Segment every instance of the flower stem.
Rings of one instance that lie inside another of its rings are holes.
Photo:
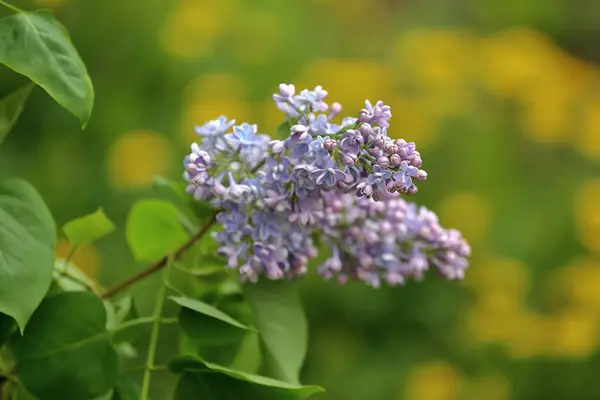
[[[149,345],[146,360],[141,391],[140,400],[148,400],[149,398],[151,377],[154,366],[154,362],[159,336],[163,306],[167,291],[167,286],[168,276],[173,259],[173,256],[169,256],[166,263],[166,267],[163,271],[163,281],[159,288],[152,318],[153,318],[153,322]]]
[[[106,299],[111,297],[144,278],[160,270],[165,267],[170,257],[177,259],[190,248],[191,248],[194,243],[203,237],[216,221],[216,215],[222,210],[215,210],[206,224],[202,226],[198,232],[172,254],[164,257],[160,260],[114,286],[106,290],[101,296],[101,298]]]
[[[2,0],[0,0],[0,5],[1,5],[7,8],[16,13],[20,13],[24,11]]]

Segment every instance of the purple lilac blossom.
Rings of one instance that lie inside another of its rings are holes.
[[[187,191],[197,200],[208,201],[221,210],[216,219],[223,229],[212,234],[219,246],[219,254],[227,258],[227,268],[237,269],[242,281],[255,282],[262,276],[272,279],[296,278],[307,272],[309,263],[318,253],[312,238],[316,231],[332,253],[316,270],[326,278],[336,277],[339,282],[358,280],[377,288],[383,282],[392,285],[402,284],[411,278],[420,280],[428,269],[434,267],[443,278],[461,279],[467,266],[470,248],[458,231],[441,228],[434,212],[404,201],[400,196],[417,193],[416,182],[426,179],[428,175],[421,168],[422,160],[415,143],[389,137],[390,107],[379,101],[373,105],[367,100],[357,117],[347,116],[338,124],[333,121],[341,113],[342,107],[339,103],[328,105],[325,101],[328,94],[321,86],[296,92],[294,85],[281,84],[273,98],[278,108],[284,112],[289,130],[287,139],[275,140],[258,132],[258,126],[244,122],[238,126],[223,115],[195,129],[202,141],[191,146],[191,153],[184,158],[184,179],[188,182]]]

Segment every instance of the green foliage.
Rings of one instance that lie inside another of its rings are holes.
[[[222,344],[234,341],[239,341],[246,331],[251,329],[220,310],[208,304],[201,301],[185,297],[172,297],[171,299],[182,307],[180,312],[179,319],[182,328],[187,335],[200,341],[204,344]]]
[[[115,227],[111,220],[107,218],[101,207],[95,212],[73,220],[67,223],[63,227],[63,231],[71,243],[76,246],[89,244],[113,232]]]
[[[267,353],[264,358],[269,362],[265,367],[270,375],[278,379],[295,384],[299,382],[299,374],[306,355],[308,331],[306,320],[299,297],[294,287],[287,282],[281,281],[264,281],[258,283],[245,285],[242,291],[253,312],[254,323],[259,332]]]
[[[289,383],[228,368],[205,361],[198,356],[190,355],[185,355],[175,358],[169,365],[170,370],[181,375],[175,394],[175,400],[189,400],[201,398],[208,398],[216,400],[242,399],[249,400],[263,400],[267,399],[286,400],[304,399],[312,395],[324,391],[319,386],[303,386]]]
[[[285,283],[260,283],[241,291],[239,283],[227,272],[213,240],[203,241],[214,229],[215,209],[208,203],[194,201],[185,191],[185,184],[156,177],[153,188],[168,199],[145,199],[134,204],[127,219],[125,236],[136,261],[154,263],[139,274],[104,292],[96,281],[75,266],[71,259],[77,247],[89,244],[113,232],[116,227],[101,209],[66,223],[62,229],[73,248],[66,259],[55,259],[56,227],[52,216],[37,191],[27,182],[18,179],[0,180],[0,369],[0,375],[9,379],[0,381],[1,397],[11,400],[59,399],[82,400],[149,400],[152,374],[156,372],[161,325],[178,322],[183,357],[170,354],[169,370],[179,376],[174,398],[249,399],[297,400],[322,391],[320,387],[299,385],[299,373],[306,351],[306,324],[297,295]],[[0,20],[0,62],[41,86],[61,105],[79,118],[84,128],[90,117],[94,99],[94,91],[85,66],[72,44],[66,29],[47,11],[25,12],[0,0],[0,4],[15,13]],[[125,288],[162,269],[164,278],[156,289],[156,303],[151,316],[140,316],[130,296],[111,298]],[[33,84],[28,84],[0,100],[0,143],[5,138],[19,117]],[[139,349],[133,345],[149,324],[151,331],[142,366],[143,378],[141,382],[121,371],[128,362],[139,362]],[[198,281],[203,288],[202,295],[187,296],[169,280],[171,269],[176,269],[190,281]],[[260,366],[263,359],[269,362],[262,368],[279,380],[253,374]],[[165,318],[164,310],[178,308],[178,318]],[[250,324],[250,313],[257,330]],[[287,122],[281,129],[290,130]],[[173,301],[163,304],[167,296]]]
[[[14,320],[10,317],[4,314],[0,313],[0,348],[6,341],[10,335],[13,331],[15,326]]]
[[[14,14],[0,19],[0,62],[17,72],[24,75],[43,88],[61,105],[79,118],[83,128],[86,126],[91,115],[94,99],[94,90],[86,68],[78,53],[74,47],[65,28],[57,21],[49,11],[42,10],[33,12],[19,11]]]
[[[14,91],[0,100],[0,145],[2,143],[18,119],[23,109],[23,107],[34,85],[32,84],[28,84],[23,87]]]
[[[101,396],[111,389],[116,380],[118,372],[118,361],[116,352],[111,346],[110,337],[106,328],[106,312],[100,299],[88,292],[69,292],[47,297],[35,312],[23,336],[15,338],[11,346],[14,352],[21,381],[31,393],[44,399],[83,399]]]
[[[172,252],[188,240],[188,234],[182,226],[179,219],[179,213],[176,207],[171,203],[167,201],[156,199],[146,199],[138,202],[132,207],[127,221],[126,230],[126,235],[128,243],[136,259],[140,261],[155,261],[163,256]]]
[[[2,226],[0,233],[0,298],[0,312],[8,315],[15,319],[20,329],[24,329],[29,319],[45,295],[51,283],[53,270],[55,238],[55,224],[52,216],[37,191],[27,182],[17,179],[0,181],[0,219]]]

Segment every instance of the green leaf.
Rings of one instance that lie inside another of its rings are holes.
[[[15,319],[21,331],[25,328],[27,322],[46,294],[52,281],[56,235],[56,228],[52,216],[35,188],[25,181],[17,179],[0,181],[0,239],[0,312],[8,315]]]
[[[261,346],[259,335],[253,334],[246,336],[230,366],[231,368],[251,373],[256,373],[259,369],[262,361]]]
[[[286,120],[278,126],[276,130],[277,132],[277,139],[281,139],[282,140],[290,135],[291,121]]]
[[[254,324],[258,330],[268,354],[266,359],[271,361],[268,374],[287,382],[297,384],[307,349],[307,338],[308,332],[306,320],[299,297],[294,287],[287,282],[283,281],[262,280],[255,284],[247,284],[243,286],[244,295],[253,312]]]
[[[239,342],[243,337],[251,328],[239,322],[227,314],[216,308],[208,304],[201,301],[185,297],[172,297],[171,299],[182,307],[179,316],[179,322],[184,332],[198,343],[207,346],[220,346],[229,344]]]
[[[115,387],[115,392],[112,400],[139,400],[140,396],[140,389],[136,382],[130,377],[122,374],[118,378]]]
[[[172,300],[184,308],[210,317],[221,321],[238,328],[243,329],[252,329],[247,326],[237,321],[218,309],[204,302],[187,297],[180,296],[178,297],[171,297],[171,301]]]
[[[15,329],[15,324],[14,319],[4,314],[0,313],[0,347],[4,346],[3,345]]]
[[[194,199],[192,195],[186,192],[187,183],[183,181],[172,181],[162,177],[158,176],[153,179],[153,188],[159,193],[167,195],[167,199],[172,201],[181,207],[188,218],[190,215],[195,218],[197,224],[202,224],[211,216],[214,211],[214,209],[208,201],[198,201]]]
[[[291,400],[304,399],[316,393],[323,392],[323,389],[317,386],[303,386],[280,381],[265,377],[231,369],[215,364],[206,361],[197,356],[191,355],[185,355],[174,358],[169,364],[171,372],[182,373],[174,396],[175,400],[195,400],[199,398],[204,398],[214,400],[229,400],[233,399],[256,400]]]
[[[89,244],[111,233],[115,230],[115,227],[111,220],[107,218],[101,207],[95,212],[73,220],[67,223],[63,227],[63,231],[71,243],[76,246]]]
[[[23,109],[23,107],[34,85],[29,83],[28,85],[14,91],[0,100],[0,145],[2,143],[18,119]]]
[[[111,389],[103,395],[97,397],[92,400],[110,400],[113,398],[114,394],[114,390],[112,389]]]
[[[16,359],[19,376],[21,381],[31,393],[44,399],[82,399],[102,396],[113,387],[118,375],[118,361],[117,354],[111,346],[106,326],[106,311],[101,300],[90,292],[66,292],[46,298],[33,315],[22,337],[16,337],[11,344]]]
[[[155,261],[179,248],[188,238],[188,234],[181,225],[179,221],[179,214],[177,208],[171,203],[163,200],[153,199],[145,199],[136,203],[133,207],[128,218],[126,228],[126,236],[130,247],[134,255],[137,260],[146,262]]]
[[[83,128],[86,126],[92,111],[94,100],[94,92],[91,80],[84,64],[72,43],[65,27],[57,21],[50,11],[41,10],[32,12],[20,12],[0,19],[0,62],[6,65],[18,73],[26,76],[41,87],[63,107],[79,118]]]

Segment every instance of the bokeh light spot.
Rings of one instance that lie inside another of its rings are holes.
[[[160,33],[160,41],[163,48],[171,54],[186,59],[194,59],[208,55],[212,51],[215,40],[219,37],[228,26],[230,18],[235,6],[235,0],[205,0],[201,1],[189,0],[180,0],[178,4],[168,16]]]
[[[600,252],[600,180],[587,180],[576,193],[575,202],[575,212],[577,228],[577,232],[580,242],[591,251]]]
[[[458,400],[460,396],[463,384],[463,380],[460,371],[448,363],[441,361],[434,361],[417,366],[411,374],[408,383],[406,400]]]
[[[170,151],[170,142],[157,132],[146,130],[136,130],[123,134],[109,150],[108,159],[108,170],[110,183],[120,189],[135,189],[149,185],[156,175],[165,175],[172,165],[172,155]]]

